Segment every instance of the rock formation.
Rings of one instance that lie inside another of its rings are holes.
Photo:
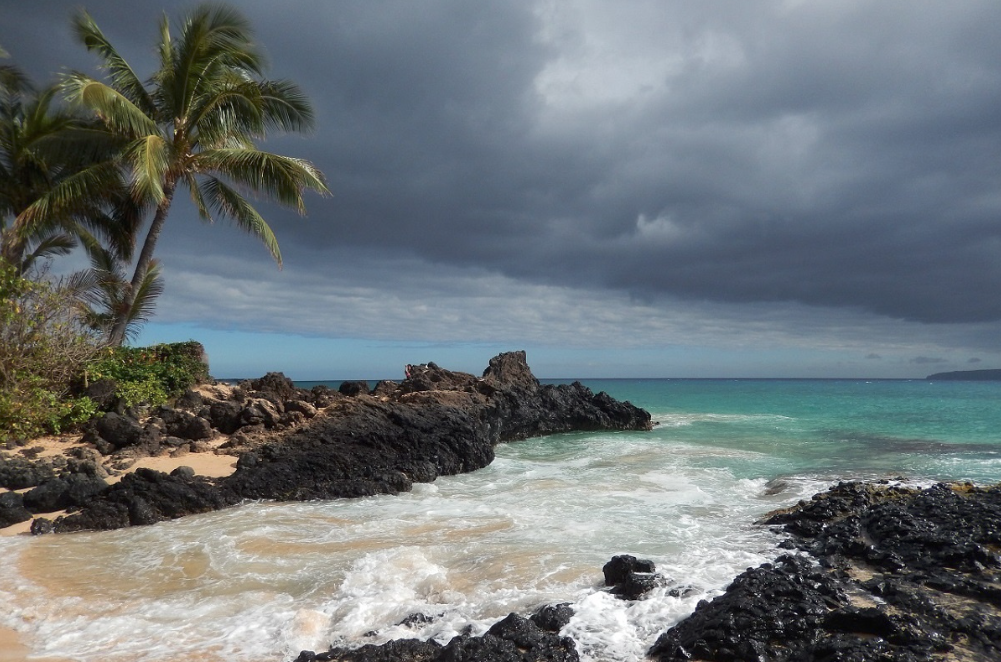
[[[1001,657],[1001,487],[979,488],[967,485],[937,485],[925,490],[845,482],[793,508],[767,517],[762,523],[781,527],[793,537],[783,544],[804,554],[788,555],[739,575],[723,594],[710,602],[703,601],[691,616],[660,635],[649,656],[662,662],[687,660],[789,662],[806,660],[904,662],[939,660],[994,661]]]
[[[432,363],[409,367],[409,377],[401,383],[383,382],[370,394],[356,381],[341,393],[322,387],[303,391],[278,372],[240,385],[226,399],[190,392],[171,407],[159,407],[143,422],[111,412],[95,423],[88,435],[98,449],[124,458],[190,450],[214,435],[231,435],[223,447],[240,454],[235,474],[214,482],[198,476],[164,474],[146,469],[126,476],[120,483],[94,490],[95,482],[77,486],[71,499],[56,478],[41,473],[54,501],[70,506],[71,513],[56,520],[51,528],[58,532],[140,525],[216,509],[248,499],[302,500],[368,496],[409,490],[414,482],[431,482],[438,476],[473,471],[491,463],[495,444],[536,435],[579,430],[646,430],[651,428],[650,413],[601,393],[596,395],[581,384],[543,385],[530,373],[524,352],[512,352],[493,357],[482,377],[445,370]],[[22,516],[19,505],[31,510],[26,494],[23,504],[9,504],[12,516]]]

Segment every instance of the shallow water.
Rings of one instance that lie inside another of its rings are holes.
[[[1001,480],[1001,440],[997,435],[1001,386],[936,389],[922,382],[615,382],[590,384],[650,409],[660,424],[653,432],[560,435],[499,446],[494,464],[473,474],[441,478],[404,495],[299,504],[256,503],[160,525],[113,532],[0,540],[0,624],[19,630],[35,653],[81,660],[289,660],[301,650],[382,642],[396,637],[432,637],[443,642],[461,631],[481,632],[511,611],[526,613],[545,603],[572,602],[577,614],[563,633],[574,638],[585,660],[639,660],[658,634],[725,587],[736,573],[775,557],[776,534],[752,524],[763,513],[807,497],[840,478],[901,476],[917,482],[954,478]],[[618,552],[651,558],[671,582],[644,601],[620,601],[601,590],[601,565]],[[399,623],[415,613],[429,618],[411,627]]]

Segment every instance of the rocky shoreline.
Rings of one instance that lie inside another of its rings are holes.
[[[0,460],[0,484],[15,491],[0,492],[0,527],[33,516],[32,533],[109,529],[146,524],[226,507],[247,499],[308,500],[398,493],[435,477],[480,469],[492,461],[495,444],[534,435],[576,430],[641,430],[651,428],[649,413],[579,385],[542,386],[528,368],[523,352],[496,356],[481,377],[444,370],[433,364],[414,366],[403,383],[383,382],[370,392],[366,383],[347,382],[337,392],[321,387],[304,392],[278,373],[231,388],[217,385],[189,392],[172,407],[157,409],[141,421],[117,413],[94,425],[67,457],[42,459],[30,447]],[[922,489],[886,482],[842,483],[791,508],[771,513],[757,523],[783,534],[773,562],[742,572],[720,596],[699,604],[692,615],[662,632],[647,654],[655,661],[975,662],[1001,660],[1001,488],[945,483]],[[568,604],[544,605],[531,614],[510,614],[481,635],[461,634],[446,643],[403,639],[349,650],[302,651],[297,660],[446,662],[488,660],[575,662],[579,658],[575,643],[560,633],[573,614]],[[639,600],[670,585],[649,561],[621,555],[603,567],[608,591],[623,600]],[[150,455],[184,457],[192,453],[228,454],[237,466],[232,474],[215,478],[181,467],[168,474],[140,467],[109,486],[109,476]],[[68,512],[51,520],[38,515],[60,509]]]
[[[695,612],[660,635],[647,655],[658,662],[993,662],[1001,658],[1001,486],[979,487],[967,484],[939,484],[925,490],[891,484],[842,483],[808,501],[765,517],[757,524],[774,527],[788,535],[778,546],[787,550],[772,562],[739,574],[721,596],[698,604]],[[511,614],[479,637],[459,635],[445,645],[415,640],[398,640],[351,650],[303,651],[295,661],[381,662],[536,661],[575,662],[580,659],[572,641],[558,634],[574,613],[568,605],[550,605],[527,617]],[[651,562],[621,555],[603,567],[607,590],[623,599],[642,600],[650,590],[665,584]]]
[[[112,411],[92,424],[71,456],[42,461],[31,458],[31,449],[0,461],[0,486],[12,491],[0,493],[0,528],[33,518],[31,533],[106,530],[141,525],[224,508],[248,499],[295,501],[391,494],[409,490],[414,482],[431,482],[438,476],[473,471],[491,463],[495,444],[556,432],[607,430],[650,430],[650,413],[580,385],[542,385],[529,370],[524,352],[508,352],[493,358],[481,377],[443,369],[432,363],[412,367],[403,382],[381,381],[371,393],[364,382],[345,382],[337,392],[323,386],[305,391],[277,372],[230,389],[219,387],[189,391],[171,407],[159,407],[143,419]],[[181,455],[193,452],[227,453],[237,457],[235,473],[221,478],[205,477],[181,466],[169,474],[146,468],[127,471],[139,458],[164,454]],[[110,486],[107,477],[119,467],[128,472]],[[52,520],[37,515],[63,510],[68,513]]]
[[[939,484],[923,490],[887,484],[842,483],[791,509],[769,515],[760,524],[780,527],[790,536],[781,546],[800,553],[782,555],[773,563],[749,570],[737,577],[723,596],[700,604],[693,615],[661,635],[649,655],[660,662],[688,660],[763,660],[780,662],[805,660],[913,662],[929,660],[995,661],[1001,656],[1001,486],[977,487],[967,484]]]

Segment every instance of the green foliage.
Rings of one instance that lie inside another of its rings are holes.
[[[70,384],[100,349],[98,341],[81,323],[78,293],[71,281],[30,280],[19,275],[16,268],[0,259],[0,442],[23,441],[45,433],[58,433],[90,418],[97,407],[89,399],[71,397]]]
[[[194,341],[183,343],[163,344],[146,347],[120,347],[106,348],[99,359],[87,367],[88,380],[110,379],[116,383],[116,393],[128,408],[140,405],[156,406],[183,393],[186,389],[208,377],[205,364],[202,359],[202,345]]]
[[[329,192],[322,173],[309,161],[261,151],[255,143],[274,132],[301,132],[313,125],[313,112],[306,95],[291,81],[262,79],[265,61],[247,21],[235,9],[208,2],[191,10],[174,36],[165,17],[160,28],[158,69],[148,78],[140,78],[86,11],[76,14],[73,27],[83,46],[100,57],[106,79],[99,80],[74,72],[63,78],[62,88],[68,99],[91,112],[124,146],[118,160],[128,180],[133,202],[153,215],[127,287],[121,287],[108,340],[118,346],[125,340],[131,307],[135,307],[177,189],[186,187],[201,218],[209,223],[215,218],[229,218],[240,229],[259,239],[281,267],[282,259],[275,234],[247,196],[266,199],[305,214],[304,191]]]

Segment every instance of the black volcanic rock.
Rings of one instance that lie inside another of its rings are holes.
[[[5,492],[0,494],[0,528],[4,528],[31,519],[32,515],[24,506],[22,494],[14,492]]]
[[[344,395],[351,396],[355,396],[361,394],[367,394],[369,391],[368,383],[364,381],[343,381],[338,388],[338,392]]]
[[[17,490],[36,486],[56,476],[51,465],[31,461],[25,458],[16,457],[6,458],[0,455],[0,486],[12,490]]]
[[[657,586],[663,583],[663,578],[655,573],[655,564],[649,560],[642,560],[630,555],[620,555],[614,557],[607,563],[602,568],[606,586],[611,587],[611,593],[624,599],[633,600],[638,599]]]
[[[424,642],[412,639],[394,640],[382,645],[368,645],[355,649],[334,649],[318,654],[311,651],[302,651],[295,662],[316,662],[330,660],[341,662],[578,662],[579,658],[573,640],[544,630],[531,620],[513,613],[496,623],[482,636],[457,635],[444,646],[432,641]]]
[[[286,500],[365,496],[409,490],[413,481],[423,482],[484,467],[493,460],[496,443],[542,434],[582,429],[650,429],[650,414],[627,403],[620,403],[603,394],[596,396],[583,386],[542,386],[530,373],[523,352],[513,352],[494,357],[481,380],[465,373],[453,373],[432,364],[410,367],[411,376],[388,396],[357,396],[337,403],[335,414],[317,418],[258,452],[254,464],[240,464],[237,472],[221,482],[224,487],[243,498],[264,498]]]
[[[530,620],[543,630],[548,632],[557,633],[568,624],[570,620],[574,615],[574,611],[568,602],[554,605],[546,605],[540,608],[530,616]]]
[[[144,428],[134,419],[114,412],[110,412],[95,421],[94,426],[97,434],[114,448],[118,449],[139,444]]]
[[[237,500],[230,494],[215,487],[204,478],[197,476],[191,477],[180,472],[175,476],[149,469],[140,469],[127,475],[120,481],[89,500],[79,512],[57,518],[54,523],[55,533],[93,529],[102,530],[149,524],[186,515],[212,511],[234,504]]]
[[[108,487],[107,483],[97,476],[84,473],[70,473],[61,477],[49,479],[38,486],[25,493],[23,499],[24,505],[29,511],[39,513],[46,513],[84,504],[91,498],[101,492]]]
[[[55,531],[114,528],[149,523],[227,506],[243,499],[306,500],[393,494],[411,489],[413,483],[483,468],[493,460],[495,444],[536,435],[578,430],[649,430],[650,413],[601,393],[596,395],[580,384],[555,386],[541,385],[530,372],[524,352],[511,352],[492,359],[482,378],[443,369],[433,363],[410,367],[410,377],[399,385],[383,381],[372,395],[359,392],[352,398],[325,389],[304,391],[278,372],[240,385],[230,400],[203,400],[198,416],[165,407],[144,428],[131,419],[111,413],[99,421],[98,433],[113,447],[140,443],[152,453],[169,437],[160,436],[161,427],[171,436],[203,436],[206,423],[227,434],[248,425],[268,432],[270,441],[239,457],[236,473],[212,483],[202,478],[140,470],[81,505],[80,511],[55,521]]]
[[[696,612],[661,635],[648,654],[661,662],[687,660],[760,660],[766,662],[810,660],[910,662],[940,660],[995,661],[1001,656],[1001,486],[980,488],[969,485],[939,485],[921,490],[881,484],[843,483],[793,508],[770,515],[763,523],[784,528],[804,555],[784,557],[739,575],[723,595],[698,605]]]

